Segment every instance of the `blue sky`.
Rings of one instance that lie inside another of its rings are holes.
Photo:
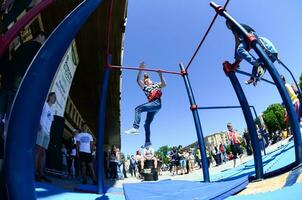
[[[146,1],[128,0],[128,17],[126,29],[123,65],[132,66],[137,66],[143,59],[147,66],[169,70],[179,71],[179,62],[183,61],[186,65],[191,57],[216,12],[209,5],[209,1],[193,0],[158,0]],[[248,24],[256,30],[259,35],[269,38],[275,45],[279,52],[280,57],[290,68],[297,79],[302,71],[301,50],[302,42],[301,38],[302,32],[301,20],[302,16],[302,0],[267,0],[239,1],[231,0],[227,10],[239,22]],[[225,21],[222,17],[218,17],[206,41],[189,69],[189,76],[198,106],[239,105],[237,98],[229,80],[225,75],[222,69],[222,62],[226,60],[233,61],[234,47],[234,39],[232,34],[225,26]],[[155,149],[165,145],[187,145],[197,140],[192,114],[189,108],[189,102],[182,77],[171,75],[165,75],[167,87],[163,89],[162,108],[156,116],[151,126],[151,140]],[[122,151],[128,154],[134,153],[136,149],[144,143],[144,133],[143,124],[146,117],[143,113],[140,131],[140,135],[131,136],[124,134],[125,130],[132,127],[134,116],[134,108],[147,101],[145,96],[136,83],[137,71],[122,71],[121,127]],[[246,126],[241,109],[234,110],[211,110],[199,112],[204,136],[217,132],[226,130],[226,122],[232,122],[235,128],[242,132]],[[260,82],[257,87],[247,86],[243,83],[248,77],[238,75],[250,105],[254,105],[258,113],[264,111],[267,106],[282,101],[275,87],[264,82]],[[242,70],[250,72],[252,67],[244,61],[241,65]],[[289,75],[277,64],[277,69],[291,82]],[[149,73],[156,82],[160,79],[156,73]],[[223,5],[224,0],[216,0],[216,3]],[[264,77],[270,79],[269,74]]]

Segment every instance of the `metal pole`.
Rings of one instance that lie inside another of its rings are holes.
[[[99,115],[97,145],[97,178],[98,182],[97,193],[99,194],[103,194],[105,193],[104,180],[104,152],[103,154],[104,149],[104,145],[105,125],[106,107],[108,86],[110,75],[110,69],[106,66],[104,69],[102,87],[100,94],[99,103]],[[112,58],[110,54],[107,59],[108,59],[108,63],[111,63]]]
[[[297,164],[300,164],[302,161],[302,148],[301,135],[298,118],[296,114],[291,100],[283,82],[278,72],[275,68],[272,62],[264,51],[258,41],[256,40],[251,43],[252,47],[261,59],[264,62],[267,69],[275,83],[280,94],[288,114],[290,121],[290,125],[293,132],[295,148],[295,152],[296,160]]]
[[[34,152],[36,143],[37,133],[41,112],[50,86],[54,76],[61,61],[72,40],[76,35],[88,18],[99,5],[102,0],[85,0],[78,6],[60,23],[41,48],[30,65],[16,95],[12,108],[6,131],[7,135],[5,154],[5,159],[6,183],[8,191],[9,200],[19,200],[21,199],[32,200],[36,199],[34,176]]]
[[[210,107],[198,107],[199,110],[203,110],[214,109],[230,109],[239,108],[243,108],[240,106],[212,106]],[[254,106],[250,106],[248,107],[252,108],[253,112],[254,112],[255,118],[257,118],[257,114],[256,110]]]
[[[261,151],[258,137],[255,124],[254,121],[248,102],[246,98],[243,90],[236,76],[235,71],[232,71],[232,70],[227,73],[226,73],[229,78],[236,93],[238,99],[242,108],[242,109],[251,139],[252,146],[254,154],[254,158],[255,168],[256,179],[260,179],[263,178],[263,169]],[[224,62],[224,64],[224,69],[226,66]]]
[[[179,65],[183,76],[183,77],[187,92],[191,107],[191,110],[193,115],[198,141],[199,146],[201,155],[202,166],[203,172],[203,176],[204,182],[210,182],[210,179],[208,165],[206,152],[206,148],[203,135],[202,129],[200,121],[199,114],[197,109],[198,107],[196,104],[193,93],[190,83],[188,75],[185,70],[184,66],[182,63]]]
[[[253,74],[245,72],[237,69],[236,72],[237,73],[248,76],[251,76]],[[261,81],[263,81],[273,85],[275,85],[274,82],[271,81],[263,78],[261,78]]]

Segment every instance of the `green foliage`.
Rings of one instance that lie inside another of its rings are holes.
[[[168,150],[169,152],[172,148],[167,146],[167,145],[160,147],[155,153],[155,155],[162,159],[162,160],[164,164],[168,164],[169,162],[169,158],[167,156]]]
[[[278,130],[280,131],[286,127],[284,120],[285,113],[284,109],[281,104],[271,104],[263,113],[263,118],[269,132],[272,133]]]
[[[228,155],[231,151],[231,145],[229,144],[227,145],[226,146],[226,152]]]

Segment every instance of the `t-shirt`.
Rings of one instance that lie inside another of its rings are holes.
[[[149,97],[151,94],[152,93],[157,90],[160,90],[161,88],[161,83],[154,83],[156,84],[148,85],[149,86],[145,85],[143,89],[143,90],[146,96]]]
[[[41,127],[46,133],[50,134],[50,130],[53,119],[54,113],[54,109],[52,107],[51,108],[47,102],[45,102],[40,119],[40,123]]]
[[[91,134],[87,133],[79,133],[77,136],[77,142],[79,142],[80,143],[79,148],[79,152],[91,153],[90,142],[93,142],[93,136],[92,138]]]
[[[152,148],[148,148],[150,149],[144,149],[143,152],[144,157],[151,158],[154,156],[154,149]]]
[[[228,140],[230,140],[231,144],[238,144],[239,143],[236,135],[236,132],[232,131],[228,131]]]

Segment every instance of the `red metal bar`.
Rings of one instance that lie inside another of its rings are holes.
[[[178,72],[170,71],[159,69],[142,68],[135,67],[125,66],[119,66],[109,65],[109,68],[114,69],[121,69],[136,70],[146,71],[155,72],[167,73],[168,74],[183,75],[183,72]]]
[[[34,18],[46,8],[56,1],[54,0],[45,0],[43,1],[42,1],[37,5],[28,11],[28,13],[15,23],[12,28],[9,29],[5,34],[0,37],[0,57],[2,57],[2,56],[8,47],[9,45],[13,40],[26,25]]]
[[[190,60],[186,68],[187,71],[189,67],[193,61],[198,52],[205,40],[212,27],[213,26],[216,19],[219,13],[217,12],[211,22],[206,32],[198,46]],[[224,9],[226,8],[230,0],[227,0],[223,8]]]

